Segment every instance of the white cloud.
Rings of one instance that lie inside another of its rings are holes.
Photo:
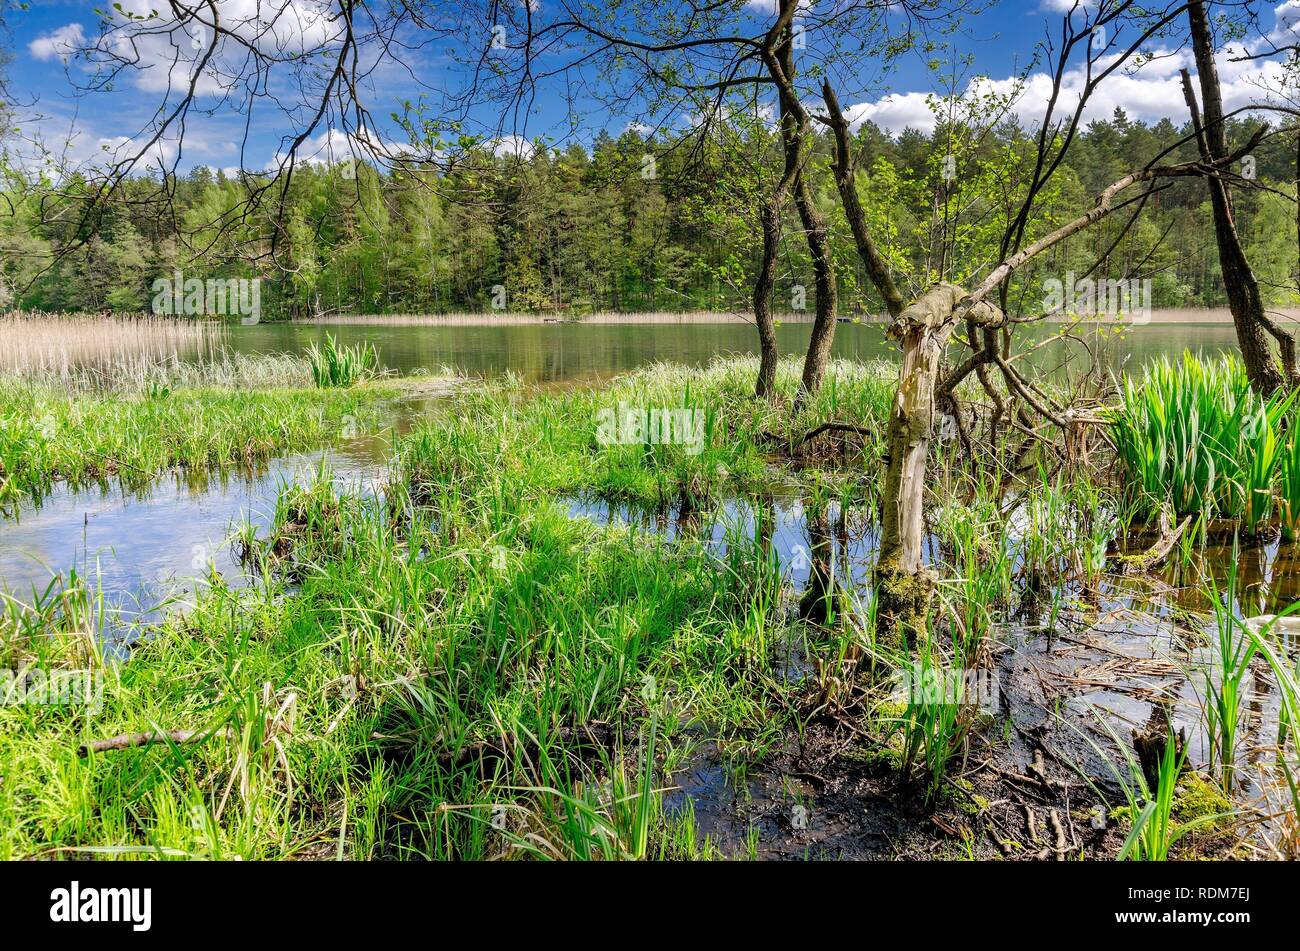
[[[1117,70],[1095,89],[1084,112],[1084,122],[1110,118],[1117,107],[1133,118],[1152,123],[1166,117],[1181,125],[1188,118],[1178,70],[1185,67],[1196,74],[1192,52],[1183,49],[1157,58],[1129,73]],[[1217,59],[1225,109],[1229,111],[1260,103],[1269,91],[1282,88],[1283,65],[1273,60],[1235,61],[1225,54]],[[868,119],[895,135],[907,126],[928,134],[937,124],[923,92],[907,92],[847,107],[845,113],[854,127]],[[1016,100],[1010,105],[1010,114],[1027,127],[1041,122],[1053,86],[1050,75],[1039,72],[1026,77]],[[1054,115],[1067,116],[1076,107],[1086,79],[1081,67],[1066,73]],[[1017,81],[1010,78],[974,80],[966,89],[966,95],[992,93],[1006,97],[1015,90]]]
[[[214,51],[210,8],[204,4],[194,6],[195,16],[177,17],[169,7],[160,10],[156,0],[122,0],[109,28],[94,45],[100,57],[111,62],[114,58],[131,63],[134,68],[129,73],[136,88],[150,92],[173,92],[187,88],[201,62],[208,60],[195,88],[202,95],[218,95],[239,84],[248,65],[248,47],[279,59],[330,50],[342,37],[342,23],[331,19],[333,11],[329,0],[215,0],[217,18],[225,34],[218,39]]]
[[[295,159],[296,163],[310,165],[335,165],[350,161],[365,154],[364,149],[359,141],[341,130],[332,127],[304,141],[298,150]],[[286,153],[278,151],[265,168],[266,171],[274,171],[286,164],[288,157]]]
[[[844,110],[846,118],[854,129],[869,120],[881,128],[896,134],[908,127],[927,132],[935,126],[934,118],[927,104],[928,95],[918,91],[887,96],[877,101],[852,105]]]
[[[100,137],[94,145],[101,156],[102,164],[117,163],[134,157],[143,150],[143,155],[136,168],[140,171],[158,170],[167,172],[174,167],[178,153],[177,143],[173,140],[162,139],[146,146],[148,139],[143,137],[138,141],[134,137],[120,136]]]
[[[489,144],[494,154],[499,157],[506,156],[514,156],[526,159],[530,158],[535,150],[534,143],[521,136],[512,134],[497,138]]]
[[[363,131],[349,133],[332,126],[313,137],[306,139],[298,149],[295,158],[295,164],[302,165],[332,166],[357,161],[372,161],[387,162],[409,157],[408,151],[393,141]],[[288,154],[278,150],[266,165],[263,171],[274,172],[287,165]]]
[[[1040,9],[1057,13],[1066,13],[1076,10],[1080,12],[1096,6],[1096,0],[1041,0]]]
[[[29,52],[36,59],[42,61],[60,59],[66,63],[76,51],[85,45],[84,31],[82,25],[74,22],[39,36],[27,45]]]
[[[1275,22],[1275,27],[1268,37],[1271,42],[1278,46],[1293,44],[1300,40],[1300,0],[1285,0],[1287,1],[1274,8]]]

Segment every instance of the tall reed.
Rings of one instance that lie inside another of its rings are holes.
[[[215,321],[152,316],[95,316],[17,312],[0,316],[0,373],[60,380],[85,376],[112,377],[161,363],[214,359],[218,355],[226,335],[225,325]]]

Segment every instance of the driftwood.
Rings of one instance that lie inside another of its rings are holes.
[[[1133,575],[1148,573],[1160,567],[1168,558],[1172,550],[1191,522],[1191,516],[1187,516],[1176,528],[1172,527],[1166,510],[1162,510],[1160,518],[1160,537],[1144,554],[1133,559],[1125,565],[1124,574]]]
[[[213,730],[184,730],[150,731],[120,734],[115,736],[91,741],[78,747],[78,755],[84,757],[91,752],[95,753],[139,747],[159,743],[182,745],[197,743],[213,737],[227,737],[231,734],[228,728]]]

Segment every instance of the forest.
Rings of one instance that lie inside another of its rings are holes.
[[[597,311],[747,311],[763,243],[749,197],[755,173],[734,158],[757,147],[741,127],[713,136],[703,146],[632,130],[555,150],[542,142],[508,155],[480,148],[465,158],[466,171],[395,170],[343,155],[306,164],[296,173],[284,206],[230,220],[246,194],[241,182],[204,165],[174,180],[169,207],[130,197],[157,191],[157,176],[123,183],[123,200],[109,208],[87,237],[75,234],[78,185],[66,185],[63,209],[10,166],[12,215],[0,217],[0,238],[9,250],[1,264],[9,306],[44,311],[129,313],[150,310],[152,281],[181,269],[190,277],[261,277],[266,318],[302,318],[333,313],[377,314],[511,311],[577,317]],[[930,136],[908,129],[893,137],[866,120],[854,133],[862,195],[891,266],[909,285],[962,277],[959,262],[988,260],[1019,198],[1009,184],[1033,160],[1033,137],[1011,120],[978,137],[971,128],[939,125]],[[1125,280],[1151,280],[1151,305],[1163,308],[1223,307],[1225,302],[1204,189],[1180,181],[1152,199],[1134,229],[1098,226],[1036,263],[1037,275],[1094,272]],[[1270,305],[1296,304],[1295,134],[1282,134],[1263,143],[1252,161],[1258,187],[1241,192],[1238,224]],[[1063,219],[1126,169],[1130,157],[1173,149],[1172,158],[1191,157],[1187,126],[1132,121],[1118,108],[1110,119],[1088,122],[1035,213],[1044,225]],[[819,207],[828,218],[844,315],[881,315],[885,310],[857,255],[828,168],[835,147],[829,133],[810,136],[809,174]],[[790,225],[773,294],[777,310],[793,314],[811,307],[813,276],[807,250]],[[1019,287],[1036,303],[1043,294],[1033,271]],[[943,174],[950,154],[955,175]]]

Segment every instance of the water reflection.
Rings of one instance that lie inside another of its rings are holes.
[[[659,361],[704,365],[720,354],[756,355],[757,334],[749,324],[737,323],[626,324],[537,324],[505,326],[264,324],[231,328],[229,342],[233,349],[247,353],[302,352],[331,333],[346,344],[366,342],[376,345],[382,364],[401,373],[450,366],[472,375],[492,378],[510,372],[529,382],[605,379]],[[1231,323],[1206,324],[1154,324],[1117,333],[1114,329],[1080,328],[1077,332],[1106,368],[1117,371],[1190,346],[1210,353],[1236,346]],[[897,356],[879,324],[843,324],[836,329],[834,356],[862,360]],[[1085,352],[1080,346],[1054,342],[1026,358],[1030,365],[1054,372],[1071,355],[1077,370]],[[809,342],[810,326],[786,323],[777,328],[778,345],[782,354],[801,355]],[[1059,329],[1046,325],[1025,332],[1026,339],[1045,336]]]
[[[75,491],[58,484],[37,508],[22,510],[19,519],[0,528],[5,543],[0,548],[0,588],[22,601],[45,588],[53,575],[73,568],[103,596],[107,611],[105,635],[121,640],[135,626],[150,622],[174,602],[190,600],[196,585],[205,583],[211,570],[235,584],[244,576],[229,542],[232,531],[242,525],[269,526],[278,495],[286,485],[313,481],[325,466],[340,489],[373,491],[387,472],[375,440],[358,440],[339,449],[278,458],[265,465],[216,473],[174,473],[155,482],[148,491],[129,491],[116,481]]]

